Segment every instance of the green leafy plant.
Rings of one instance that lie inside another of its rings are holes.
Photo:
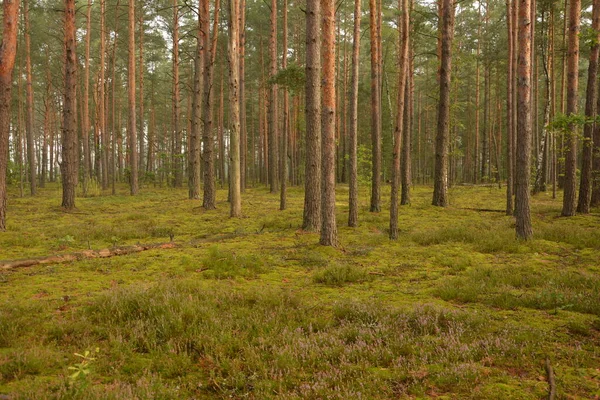
[[[70,235],[67,235],[63,237],[58,239],[58,246],[60,250],[64,250],[71,246],[75,241],[74,237]]]
[[[78,379],[83,379],[89,375],[91,371],[90,365],[97,359],[91,355],[98,354],[100,348],[96,347],[94,352],[87,350],[82,354],[78,353],[74,353],[75,356],[80,358],[82,360],[80,362],[68,367],[68,370],[74,371],[69,377],[70,380],[74,381]]]

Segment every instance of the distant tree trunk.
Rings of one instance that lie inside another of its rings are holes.
[[[403,125],[401,147],[401,194],[400,205],[406,205],[410,204],[411,170],[412,135],[413,101],[414,88],[413,69],[413,50],[411,44],[410,32],[412,28],[409,20],[408,46],[406,72],[406,78],[404,116],[405,121]],[[408,17],[410,20],[410,15],[412,8],[412,1],[409,1]]]
[[[322,0],[322,31],[323,49],[322,112],[321,116],[322,124],[322,142],[321,155],[322,159],[321,200],[321,212],[322,210],[320,245],[337,246],[337,234],[335,210],[335,125],[336,118],[335,79],[336,74],[335,67],[335,5],[334,0]]]
[[[106,51],[105,8],[105,0],[100,0],[100,54],[99,71],[98,94],[98,116],[97,114],[98,124],[97,126],[99,142],[99,152],[96,156],[100,158],[98,165],[101,175],[97,175],[101,178],[101,186],[104,191],[108,188],[108,157],[109,139],[106,130],[106,121],[105,112],[106,108],[105,99],[105,55]],[[116,60],[115,56],[116,50],[116,34],[113,49],[113,70],[115,70]]]
[[[592,191],[590,205],[592,207],[600,207],[600,124],[596,123],[594,127],[593,136],[593,145],[592,170]],[[597,101],[596,109],[600,112],[600,96],[598,96]],[[598,90],[600,93],[600,88]]]
[[[357,150],[358,128],[358,101],[359,91],[360,33],[361,9],[361,0],[355,0],[354,7],[354,19],[353,42],[352,60],[351,83],[349,106],[349,123],[349,163],[350,167],[349,180],[349,211],[348,226],[352,227],[356,227],[358,222],[358,169]]]
[[[481,43],[482,38],[481,29],[481,0],[478,3],[478,22],[477,39],[476,62],[475,107],[475,137],[474,154],[473,177],[473,181],[476,185],[479,181],[479,164],[480,160],[479,151],[480,129],[480,114],[479,110],[480,106],[480,65]]]
[[[128,105],[129,109],[128,120],[128,127],[129,135],[128,139],[129,155],[130,181],[130,194],[135,196],[138,192],[138,163],[136,111],[136,73],[135,50],[135,0],[129,0],[128,15],[129,22],[128,75]]]
[[[197,42],[196,51],[194,59],[194,71],[191,125],[190,139],[190,143],[188,151],[188,177],[189,199],[200,199],[201,171],[201,161],[200,157],[201,151],[201,127],[203,127],[201,119],[202,113],[202,98],[204,82],[204,76],[205,54],[208,50],[205,46],[205,35],[208,28],[206,19],[203,14],[203,10],[208,9],[208,0],[201,0],[199,6],[198,21]]]
[[[515,44],[513,41],[513,31],[515,28],[512,23],[513,19],[511,15],[512,11],[511,0],[506,1],[507,15],[507,36],[508,40],[507,73],[507,99],[506,103],[507,119],[507,147],[506,151],[507,161],[506,160],[507,174],[506,201],[506,215],[513,215],[514,209],[513,196],[514,182],[513,159],[513,151],[514,145],[513,140],[514,134],[513,130],[514,126],[513,120],[514,116],[513,94],[514,82],[514,78],[513,74],[514,68],[513,62],[514,58]],[[518,0],[512,0],[514,2]]]
[[[551,48],[542,44],[542,62],[544,71],[546,91],[545,95],[544,116],[543,130],[539,146],[540,148],[537,158],[537,164],[533,194],[546,191],[548,159],[549,139],[548,125],[550,121],[551,97],[551,84],[549,69],[551,68],[552,56],[549,50],[547,59],[544,50],[548,50]],[[542,13],[542,27],[543,25],[545,13]]]
[[[155,153],[156,124],[154,92],[154,82],[155,81],[151,80],[151,89],[150,112],[150,117],[148,131],[148,148],[146,168],[146,173],[154,174],[155,168],[154,169],[155,161],[154,157]]]
[[[581,0],[570,0],[569,15],[569,23],[567,61],[567,96],[566,115],[577,114],[578,69],[579,55],[579,40],[581,5]],[[573,123],[569,128],[569,132],[566,133],[564,151],[565,149],[565,170],[564,191],[562,216],[571,216],[575,215],[576,209],[576,181],[577,159],[577,126]]]
[[[593,1],[592,29],[595,33],[595,37],[590,50],[588,73],[588,79],[586,93],[586,100],[585,113],[586,117],[592,118],[596,116],[597,112],[596,107],[598,64],[598,60],[600,51],[600,0]],[[582,159],[581,179],[579,191],[579,196],[577,208],[577,212],[585,214],[590,212],[592,181],[592,176],[593,124],[586,124],[584,128],[584,137]]]
[[[111,115],[110,130],[111,136],[108,135],[108,107],[109,109],[108,92],[101,101],[102,106],[103,142],[103,171],[105,171],[104,179],[106,180],[106,188],[108,184],[109,171],[112,171],[111,183],[113,195],[116,191],[116,180],[122,181],[124,166],[122,154],[121,108],[117,109],[117,102],[120,106],[121,101],[118,91],[121,85],[117,85],[117,81],[121,75],[117,73],[117,50],[119,41],[116,32],[118,31],[119,13],[115,12],[114,26],[113,30],[114,34],[111,58],[112,63],[111,92]],[[120,0],[116,1],[115,10],[120,10]],[[109,86],[105,83],[103,77],[103,85]],[[101,93],[105,93],[104,87]],[[112,149],[109,148],[112,143]],[[104,67],[102,67],[104,75]]]
[[[144,37],[145,33],[144,26],[144,12],[142,7],[139,14],[139,78],[139,143],[139,171],[143,176],[145,169],[145,118],[144,103],[145,105],[144,96],[144,74],[145,70],[144,63]],[[180,182],[180,187],[183,185]]]
[[[401,178],[400,173],[401,143],[405,136],[402,131],[407,127],[404,124],[404,119],[408,62],[409,36],[409,11],[408,0],[399,0],[398,8],[401,10],[400,37],[398,68],[399,69],[398,80],[397,110],[396,119],[396,128],[394,134],[393,163],[391,194],[390,217],[390,231],[389,235],[390,239],[395,240],[398,238],[398,212],[399,202],[398,195]]]
[[[24,33],[25,43],[26,69],[26,103],[27,110],[26,127],[27,149],[27,155],[29,170],[30,192],[32,196],[35,196],[37,191],[36,164],[34,137],[34,129],[33,125],[34,117],[34,104],[33,91],[32,72],[31,61],[30,38],[29,9],[29,4],[30,0],[24,0],[24,17],[25,29]]]
[[[6,206],[7,200],[6,175],[8,166],[9,152],[9,138],[11,114],[11,109],[12,75],[16,55],[19,12],[19,0],[3,0],[3,28],[2,41],[0,45],[0,231],[6,231]]]
[[[85,57],[84,66],[84,84],[83,107],[82,135],[83,149],[83,177],[82,175],[83,193],[86,197],[88,193],[88,184],[90,176],[90,157],[89,134],[90,128],[89,105],[89,97],[90,53],[91,31],[91,13],[92,5],[91,0],[88,0],[87,4],[86,21]],[[50,80],[47,84],[50,85]]]
[[[174,145],[171,162],[173,166],[173,180],[172,185],[175,187],[181,187],[183,183],[183,171],[181,155],[182,141],[182,135],[180,125],[180,89],[179,66],[179,15],[178,0],[173,0],[173,92],[172,109],[173,139]]]
[[[76,68],[77,64],[76,49],[75,0],[65,0],[65,78],[63,112],[62,153],[61,171],[63,192],[62,199],[62,207],[68,210],[75,208],[75,199],[78,175],[78,139],[76,123]]]
[[[269,144],[269,175],[270,193],[277,193],[279,186],[278,159],[279,159],[278,148],[278,86],[272,82],[270,87],[269,108],[269,134],[268,138]],[[270,78],[274,78],[277,73],[277,0],[271,0],[271,32],[269,45],[270,55]]]
[[[280,202],[280,210],[286,210],[287,181],[288,173],[288,153],[289,119],[289,94],[287,88],[284,88],[283,99],[283,119],[281,145],[281,179]],[[284,71],[287,67],[288,36],[287,5],[287,0],[283,0],[283,32],[282,55],[282,68]]]
[[[220,1],[216,0],[213,24],[212,37],[209,32],[209,17],[208,0],[206,3],[206,8],[201,11],[201,15],[204,20],[203,24],[206,28],[206,33],[204,36],[204,45],[207,50],[205,53],[203,85],[204,87],[202,112],[203,130],[202,141],[203,145],[202,154],[202,160],[204,184],[203,207],[208,210],[216,208],[216,182],[214,160],[214,138],[212,130],[213,106],[213,76],[217,47],[219,14],[220,8]],[[239,8],[239,2],[236,6],[236,19]],[[239,42],[239,38],[236,38],[235,44]],[[238,20],[235,25],[240,25]],[[239,61],[236,67],[239,68]],[[232,3],[230,6],[235,7]],[[235,51],[239,51],[237,47]],[[238,89],[236,86],[236,94]]]
[[[448,198],[447,194],[448,184],[448,157],[449,135],[449,122],[451,58],[452,41],[454,32],[454,6],[452,0],[441,0],[440,5],[440,18],[442,18],[440,76],[440,96],[438,108],[438,112],[437,131],[435,145],[435,170],[433,199],[432,204],[435,206],[448,207]]]
[[[529,189],[530,173],[531,141],[531,109],[530,92],[531,78],[530,70],[531,62],[531,32],[529,28],[531,17],[530,0],[519,0],[518,19],[518,61],[517,80],[518,84],[517,101],[517,138],[516,147],[517,155],[515,177],[516,189],[515,198],[516,234],[519,239],[528,240],[533,236],[530,214],[530,193]]]
[[[218,141],[219,163],[218,162],[220,187],[223,188],[225,183],[225,159],[224,136],[224,86],[223,71],[221,72],[219,106],[218,115],[217,139]]]
[[[556,97],[555,58],[556,60],[555,51],[555,17],[554,8],[550,7],[549,34],[549,44],[548,55],[549,59],[548,64],[550,80],[550,109],[549,120],[553,120],[556,114]],[[550,137],[551,141],[550,150],[551,154],[550,159],[551,168],[550,166],[552,185],[552,199],[556,198],[557,177],[556,142],[556,133],[551,132]]]
[[[42,157],[40,180],[40,187],[45,187],[47,177],[48,155],[48,138],[50,137],[52,108],[51,110],[51,78],[49,60],[46,63],[46,90],[44,102],[44,111],[43,134]],[[48,59],[48,47],[46,47],[46,55]],[[89,152],[89,145],[88,150]]]
[[[240,54],[239,58],[240,70],[239,96],[240,108],[240,168],[241,190],[242,194],[244,192],[247,185],[247,180],[248,169],[247,165],[248,151],[247,122],[246,113],[245,75],[245,50],[246,38],[245,34],[246,18],[246,0],[240,0],[239,25],[240,38],[239,43],[239,50]]]
[[[239,0],[229,0],[229,54],[230,100],[230,152],[229,150],[231,168],[230,179],[230,217],[241,217],[241,190],[240,167],[240,132],[239,75],[240,71],[239,64],[239,17]],[[215,30],[214,35],[218,35]]]
[[[379,22],[377,0],[369,0],[370,30],[371,56],[371,118],[372,160],[372,176],[371,199],[370,212],[379,212],[381,208],[380,202],[381,170],[381,149],[382,145],[381,132],[381,89],[380,85],[381,79],[380,73],[379,56],[378,24]]]
[[[321,154],[321,65],[320,21],[321,7],[320,0],[306,0],[306,117],[306,150],[305,173],[305,195],[302,228],[307,231],[318,231],[321,227]]]
[[[561,89],[560,106],[561,114],[566,112],[566,98],[567,66],[568,51],[567,47],[568,25],[568,17],[567,15],[569,2],[568,0],[564,0],[563,15],[563,26],[562,45],[561,49],[562,57]],[[559,143],[556,145],[558,153],[557,168],[557,184],[560,189],[564,188],[565,172],[565,134],[561,132],[559,138]]]

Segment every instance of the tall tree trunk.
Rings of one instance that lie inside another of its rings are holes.
[[[286,210],[286,203],[288,168],[288,147],[289,125],[289,94],[287,88],[284,88],[283,99],[283,118],[281,144],[281,180],[280,203],[280,210]],[[287,0],[283,0],[283,31],[282,54],[282,68],[284,71],[287,67],[288,35],[287,4]]]
[[[224,85],[223,72],[221,72],[220,89],[220,95],[218,115],[218,126],[217,130],[219,159],[219,165],[218,163],[219,173],[220,187],[223,188],[225,183],[225,166],[226,164],[225,159],[224,136]]]
[[[334,0],[322,0],[322,25],[323,51],[322,112],[321,116],[322,126],[322,132],[321,155],[322,159],[321,178],[321,226],[320,245],[337,246],[337,233],[335,209],[335,130],[336,114],[335,81],[336,74],[335,67],[335,6]]]
[[[581,5],[581,0],[570,0],[569,7],[568,23],[569,27],[568,38],[567,67],[567,95],[566,114],[569,116],[577,113],[578,68],[579,56],[579,40]],[[565,170],[564,191],[562,216],[571,216],[575,215],[576,209],[576,181],[577,159],[577,127],[573,122],[566,133],[564,150],[565,152]]]
[[[518,19],[518,62],[517,79],[518,85],[517,110],[517,136],[516,147],[517,155],[515,177],[516,189],[515,198],[516,234],[519,239],[529,240],[533,236],[530,215],[530,193],[529,189],[531,148],[531,103],[530,98],[531,94],[530,85],[531,76],[530,72],[531,60],[531,32],[529,28],[531,16],[530,0],[519,0]]]
[[[231,170],[230,179],[230,217],[241,217],[241,190],[240,167],[240,131],[239,76],[240,72],[239,63],[239,17],[239,4],[240,0],[229,0],[229,62],[230,66],[229,70],[230,86],[229,84],[230,94],[230,151],[229,151]],[[216,31],[212,34],[217,35]]]
[[[406,96],[404,111],[404,117],[405,121],[403,125],[401,149],[401,194],[400,205],[406,205],[410,204],[410,188],[412,183],[411,176],[412,129],[414,87],[413,70],[413,59],[414,57],[410,33],[408,35],[408,56],[406,74],[406,86],[405,90]],[[410,14],[412,10],[412,1],[410,1],[408,13],[410,18]],[[412,27],[409,21],[409,33]]]
[[[145,148],[145,112],[144,107],[145,103],[144,94],[144,74],[145,70],[144,61],[144,38],[145,34],[144,19],[144,11],[142,6],[139,13],[139,92],[139,161],[139,171],[143,176],[146,169],[145,166],[145,157],[146,153]],[[183,185],[180,181],[180,187]]]
[[[179,61],[179,15],[178,0],[173,0],[173,88],[172,111],[173,141],[174,145],[171,162],[173,166],[173,180],[172,185],[175,187],[181,187],[183,182],[183,171],[181,154],[182,142],[181,137],[182,135],[180,125],[180,101],[181,103],[180,94]]]
[[[84,83],[83,106],[82,136],[83,148],[83,177],[82,175],[83,193],[86,197],[88,193],[88,184],[90,176],[90,154],[89,135],[90,127],[89,104],[89,96],[90,54],[91,32],[91,13],[92,5],[91,0],[88,0],[87,6],[86,21],[85,57],[84,72]]]
[[[549,148],[549,132],[548,125],[550,121],[551,99],[551,89],[552,83],[550,79],[550,70],[552,61],[552,57],[550,49],[549,41],[547,41],[546,45],[542,44],[542,62],[544,71],[546,91],[545,96],[543,132],[542,133],[539,153],[537,157],[537,165],[533,194],[546,191]],[[543,27],[545,13],[542,13],[542,25]],[[544,53],[544,49],[548,53],[547,58]]]
[[[194,74],[193,87],[192,110],[192,128],[190,134],[190,143],[188,151],[188,177],[189,199],[200,199],[201,171],[201,161],[200,157],[201,151],[201,145],[202,113],[202,98],[204,82],[204,76],[205,54],[208,50],[205,46],[205,35],[208,29],[207,22],[203,14],[203,10],[208,9],[208,0],[200,0],[198,16],[198,26],[196,51],[194,59]]]
[[[208,2],[206,2],[206,8],[201,11],[202,16],[204,20],[203,24],[206,28],[206,33],[204,37],[206,51],[204,66],[204,75],[203,80],[204,86],[202,114],[203,128],[202,143],[203,141],[202,157],[204,184],[203,207],[208,210],[216,208],[216,183],[214,161],[214,136],[212,131],[213,105],[213,78],[214,66],[216,58],[220,1],[215,0],[215,10],[213,22],[212,36],[209,35],[209,15]],[[239,2],[236,6],[236,19],[239,8]],[[239,43],[239,38],[235,38],[235,44]],[[237,84],[239,84],[239,71],[238,69]],[[239,20],[234,24],[239,26]],[[229,7],[235,7],[232,3]],[[239,61],[236,67],[239,68]],[[236,46],[236,51],[240,50]],[[236,85],[236,93],[238,89]]]
[[[379,59],[379,47],[378,24],[380,20],[378,16],[379,11],[377,3],[377,0],[369,0],[370,30],[371,56],[371,123],[372,155],[372,176],[371,199],[370,212],[379,212],[381,208],[380,202],[381,178],[381,150],[382,146],[381,129],[381,83]]]
[[[279,164],[278,139],[278,86],[272,82],[270,86],[269,109],[269,134],[268,138],[269,144],[269,184],[271,193],[277,193],[279,186],[279,181],[278,164]],[[271,32],[269,45],[270,57],[270,78],[274,78],[277,73],[277,0],[271,0]]]
[[[130,178],[130,194],[135,196],[138,192],[138,159],[137,142],[136,105],[136,73],[135,50],[135,0],[129,0],[128,13],[129,28],[128,57],[128,105],[129,109],[128,120],[128,131],[129,135],[128,139]]]
[[[306,149],[305,172],[305,195],[302,228],[307,231],[318,231],[321,226],[321,158],[320,154],[321,148],[321,68],[320,64],[321,54],[320,31],[320,21],[321,7],[320,0],[306,0],[306,117]]]
[[[479,110],[480,106],[480,65],[481,43],[482,38],[481,29],[481,0],[478,3],[478,25],[476,59],[476,68],[475,101],[475,133],[474,150],[473,181],[476,185],[479,181],[479,165],[480,159],[479,152],[480,130],[480,114]]]
[[[6,212],[7,200],[6,175],[8,166],[9,152],[9,131],[10,133],[12,78],[17,46],[17,40],[19,13],[19,0],[3,0],[3,28],[2,41],[0,45],[0,231],[6,231]]]
[[[405,136],[402,131],[406,128],[404,121],[405,96],[407,80],[408,60],[409,38],[409,11],[408,0],[399,0],[398,8],[401,10],[400,37],[398,67],[399,72],[398,77],[398,88],[397,103],[396,126],[394,134],[393,163],[390,214],[390,239],[394,240],[398,238],[398,212],[399,202],[398,195],[401,178],[400,173],[401,143]]]
[[[513,19],[511,15],[512,11],[511,1],[514,2],[518,0],[506,0],[507,14],[507,36],[508,40],[507,91],[507,100],[506,104],[507,118],[507,141],[506,160],[507,176],[506,199],[506,215],[513,215],[514,206],[513,199],[514,180],[513,161],[513,151],[514,145],[513,140],[514,134],[513,130],[514,126],[513,120],[514,116],[513,96],[514,80],[513,72],[514,68],[513,62],[514,60],[514,53],[516,45],[513,41],[513,31],[515,28],[512,23]]]
[[[104,191],[108,188],[108,170],[109,172],[108,159],[109,140],[106,128],[106,118],[105,113],[106,109],[105,98],[105,83],[106,85],[105,74],[106,33],[105,24],[105,0],[100,0],[100,54],[98,92],[98,130],[100,158],[99,166],[101,170],[101,186]],[[113,71],[116,67],[116,34],[113,46]],[[117,18],[115,16],[115,33],[116,29]]]
[[[246,34],[245,30],[246,22],[246,0],[240,0],[239,25],[240,38],[239,45],[239,56],[240,74],[239,91],[240,113],[240,168],[241,190],[243,194],[247,185],[248,166],[247,168],[248,148],[247,126],[246,109],[245,70],[245,54]]]
[[[68,210],[75,208],[75,199],[78,175],[78,140],[76,122],[76,88],[77,84],[76,75],[77,58],[76,57],[76,35],[75,12],[75,0],[65,0],[65,34],[64,38],[65,46],[65,78],[63,112],[62,153],[61,171],[63,192],[62,199],[62,207]]]
[[[596,123],[594,127],[593,134],[593,145],[592,168],[592,191],[590,205],[592,207],[596,207],[600,206],[600,124]],[[600,109],[600,96],[598,96],[596,108],[598,112]],[[600,86],[598,91],[600,94]]]
[[[595,33],[595,37],[592,43],[589,57],[588,78],[586,93],[586,100],[585,113],[586,117],[591,118],[595,117],[597,113],[596,106],[598,65],[598,61],[600,50],[600,0],[593,1],[592,29]],[[592,136],[593,130],[593,124],[587,123],[584,128],[584,132],[581,177],[579,192],[579,196],[577,208],[577,212],[586,214],[590,212],[592,181],[592,160],[593,140]]]
[[[442,19],[441,30],[440,90],[440,95],[438,107],[438,113],[437,130],[435,144],[435,160],[433,205],[444,207],[448,206],[448,197],[447,193],[448,185],[448,157],[449,135],[449,112],[451,72],[451,57],[452,41],[454,33],[454,6],[452,0],[441,0],[440,5],[440,18]]]
[[[26,72],[26,106],[27,110],[26,127],[27,149],[27,155],[29,170],[30,192],[32,196],[35,196],[37,191],[36,164],[34,137],[34,128],[33,124],[34,120],[34,107],[33,88],[32,75],[30,41],[29,5],[30,0],[24,0],[24,16],[25,30],[24,34],[25,40]]]
[[[349,117],[350,121],[349,128],[349,162],[350,166],[349,181],[349,211],[348,226],[352,227],[356,227],[358,222],[358,165],[357,152],[358,130],[358,99],[359,91],[360,33],[361,9],[361,0],[355,0],[354,7],[354,19],[353,42],[352,60],[351,83],[351,87],[349,103]]]

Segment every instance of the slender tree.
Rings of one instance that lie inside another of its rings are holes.
[[[590,49],[586,95],[585,116],[591,118],[595,117],[597,113],[596,105],[597,89],[598,61],[600,50],[600,1],[597,0],[593,2],[592,20],[592,30],[596,33]],[[577,212],[585,214],[589,213],[590,209],[592,189],[592,176],[593,124],[586,124],[584,127],[584,132],[581,177],[578,202],[577,207]]]
[[[138,192],[138,163],[136,109],[136,80],[135,41],[135,0],[129,0],[128,13],[129,26],[128,57],[128,104],[129,108],[128,121],[128,141],[129,157],[130,179],[130,194],[135,196]]]
[[[321,159],[320,155],[321,143],[321,94],[320,90],[321,72],[320,60],[321,56],[320,29],[320,21],[321,7],[320,0],[306,0],[306,7],[306,106],[306,150],[305,173],[305,195],[302,228],[307,231],[318,231],[321,226]]]
[[[358,130],[358,96],[359,84],[360,40],[361,2],[361,0],[355,0],[354,7],[354,18],[353,41],[352,61],[351,82],[349,100],[349,162],[350,166],[349,193],[349,209],[348,226],[352,227],[356,227],[358,222],[358,169],[357,148]]]
[[[567,116],[577,114],[578,69],[579,55],[579,40],[581,5],[581,0],[569,0],[568,27],[567,66],[567,95],[566,112]],[[577,126],[572,122],[566,135],[564,148],[565,154],[565,167],[564,190],[562,216],[571,216],[575,215],[576,209],[576,181],[577,159]]]
[[[75,208],[75,198],[78,175],[78,139],[76,123],[76,88],[77,84],[76,75],[77,58],[76,57],[76,35],[75,12],[75,0],[65,0],[65,32],[64,36],[65,50],[65,78],[63,112],[62,153],[61,171],[63,192],[62,199],[62,207],[68,210]]]
[[[172,185],[175,187],[181,187],[183,183],[183,170],[181,154],[182,148],[182,134],[180,126],[180,105],[181,101],[180,90],[179,55],[179,9],[178,0],[173,0],[173,86],[172,109],[172,117],[173,149],[171,162],[173,166],[173,180]]]
[[[321,116],[322,124],[322,132],[321,155],[322,159],[321,200],[321,212],[322,210],[320,244],[330,246],[337,246],[337,234],[335,210],[335,132],[336,110],[335,87],[335,5],[334,0],[322,0],[322,25],[323,51],[322,112]]]
[[[398,6],[401,11],[399,54],[398,66],[399,64],[397,106],[396,123],[396,128],[394,134],[393,167],[392,174],[391,200],[390,209],[390,239],[394,240],[398,238],[398,214],[399,200],[398,196],[401,177],[400,175],[401,143],[405,136],[402,131],[407,128],[404,125],[404,119],[408,62],[409,34],[409,11],[408,0],[399,0]]]
[[[24,0],[24,19],[25,29],[24,36],[25,40],[26,76],[26,122],[25,126],[27,142],[27,158],[29,169],[29,174],[30,192],[33,197],[37,192],[36,164],[34,133],[34,102],[33,85],[31,59],[31,37],[30,33],[29,4],[31,0]]]
[[[278,138],[278,86],[273,82],[270,87],[269,108],[269,134],[268,138],[269,146],[269,184],[271,193],[277,193],[279,186],[279,180],[278,163],[279,165]],[[269,44],[270,60],[270,77],[274,78],[277,73],[277,0],[271,0],[271,24],[270,26],[271,32]]]
[[[89,140],[90,125],[89,106],[89,87],[91,34],[91,13],[92,5],[91,0],[88,0],[87,4],[86,21],[85,53],[84,68],[84,80],[83,109],[82,131],[83,157],[83,168],[82,181],[84,197],[88,194],[88,184],[90,176],[90,160],[91,158]],[[49,101],[46,108],[49,113]],[[47,85],[51,85],[49,81]]]
[[[517,127],[515,185],[516,183],[515,198],[516,234],[519,239],[530,240],[533,234],[530,213],[530,192],[529,188],[530,178],[531,140],[532,135],[530,90],[531,80],[530,68],[531,64],[531,32],[529,28],[531,16],[530,0],[519,0],[518,11],[518,36],[517,103]]]
[[[239,39],[239,8],[240,0],[229,0],[229,52],[228,52],[230,68],[229,67],[230,113],[231,124],[230,127],[230,151],[229,151],[231,171],[230,178],[230,217],[241,217],[241,188],[240,165],[240,117],[239,112],[240,108],[239,99]]]
[[[283,98],[283,116],[281,148],[281,179],[280,202],[280,210],[285,210],[286,208],[287,185],[288,169],[288,158],[289,124],[289,94],[286,88],[284,89]],[[287,15],[288,9],[287,4],[287,0],[283,0],[283,29],[282,52],[282,68],[284,71],[287,67],[288,37],[288,20]]]
[[[214,97],[213,84],[214,67],[216,58],[220,4],[220,0],[216,0],[214,13],[212,35],[210,34],[209,29],[210,24],[209,17],[208,1],[202,5],[206,7],[201,10],[201,15],[204,21],[202,25],[206,27],[206,32],[203,37],[204,39],[204,47],[208,50],[204,53],[205,59],[204,64],[202,118],[203,126],[202,142],[203,146],[202,151],[203,177],[204,184],[203,207],[208,210],[216,208],[216,182],[214,160],[214,138],[212,129],[213,123],[213,99]],[[239,10],[239,4],[235,8]],[[237,44],[240,39],[236,39]]]
[[[96,174],[100,178],[101,176],[101,186],[103,190],[108,189],[109,153],[109,139],[106,127],[106,118],[105,114],[106,110],[105,83],[106,85],[105,74],[106,56],[105,58],[106,48],[105,6],[106,0],[100,0],[100,42],[99,81],[97,86],[98,90],[97,127],[99,141],[98,146],[99,154],[95,154],[98,159]],[[113,48],[113,76],[116,75],[116,43],[116,33]],[[115,33],[116,31],[116,22],[117,20],[115,16]],[[113,135],[115,134],[113,125]]]
[[[240,169],[241,191],[244,192],[247,185],[248,166],[247,168],[248,148],[247,125],[246,110],[245,61],[246,29],[246,0],[240,0],[239,25],[240,38],[239,41],[239,57],[240,73],[239,90],[240,112]]]
[[[6,183],[9,155],[9,138],[11,114],[11,100],[13,67],[15,62],[17,46],[17,38],[19,14],[19,0],[3,0],[3,28],[2,41],[0,45],[0,231],[6,231],[6,218],[7,192]]]
[[[441,36],[440,35],[441,48],[440,73],[440,91],[438,107],[438,112],[437,131],[435,145],[435,169],[433,198],[432,205],[444,207],[448,206],[448,197],[447,193],[448,185],[448,157],[449,135],[449,119],[450,83],[452,48],[452,42],[454,31],[454,6],[452,0],[440,0]]]
[[[514,126],[513,120],[514,116],[513,96],[514,80],[513,72],[514,68],[513,64],[514,58],[515,45],[513,42],[513,31],[515,28],[513,25],[513,19],[511,15],[512,11],[512,3],[518,0],[506,0],[507,16],[507,29],[508,55],[507,59],[508,63],[507,68],[507,99],[506,103],[507,119],[507,137],[506,160],[507,175],[506,198],[506,215],[513,215],[514,207],[513,199],[514,193],[513,149],[514,145],[513,140],[514,134],[513,130]]]
[[[208,28],[206,20],[204,16],[204,10],[208,9],[208,0],[200,0],[198,16],[198,24],[196,50],[194,58],[194,73],[193,86],[191,126],[188,154],[188,186],[190,199],[200,199],[201,171],[201,161],[200,157],[201,151],[201,130],[203,126],[201,121],[202,111],[202,98],[204,82],[204,76],[205,54],[208,51],[206,47],[205,36]]]
[[[372,174],[371,199],[370,212],[379,212],[381,208],[380,201],[382,162],[381,160],[382,142],[381,134],[382,130],[381,123],[381,81],[379,51],[379,41],[378,28],[380,19],[378,15],[379,11],[377,0],[369,0],[370,30],[371,56],[371,129],[372,153]]]

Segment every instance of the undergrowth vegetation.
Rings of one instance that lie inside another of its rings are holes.
[[[395,398],[492,399],[539,399],[547,396],[548,386],[544,364],[547,357],[555,370],[559,398],[590,399],[600,395],[600,221],[597,209],[592,215],[559,219],[561,201],[543,193],[533,197],[534,241],[515,242],[513,219],[503,213],[504,191],[489,187],[463,187],[451,189],[449,209],[430,207],[430,188],[415,187],[412,205],[400,208],[400,240],[391,243],[387,238],[388,210],[369,214],[367,192],[362,193],[358,228],[346,228],[348,187],[338,186],[339,249],[317,246],[318,235],[300,231],[303,199],[301,189],[290,187],[287,211],[277,211],[279,199],[262,188],[249,188],[243,197],[245,219],[228,219],[227,192],[218,191],[217,211],[205,211],[182,190],[146,188],[132,198],[123,186],[117,196],[97,196],[79,199],[77,212],[62,213],[56,188],[51,186],[35,198],[9,197],[8,231],[0,234],[0,260],[135,244],[175,241],[175,249],[155,249],[132,255],[2,271],[0,275],[0,397],[10,399],[203,399],[207,398],[300,399],[384,399]]]

